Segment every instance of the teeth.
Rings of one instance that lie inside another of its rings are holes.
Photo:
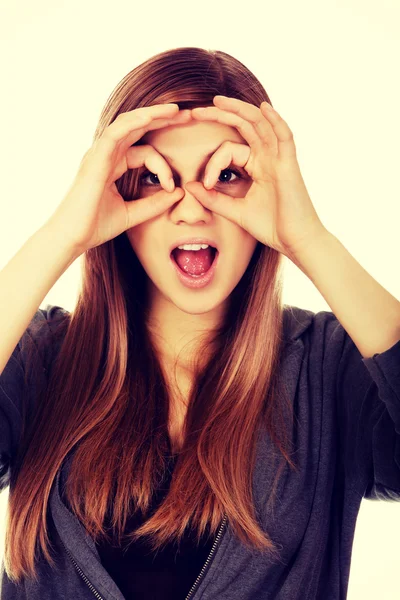
[[[180,249],[189,250],[196,250],[205,249],[209,247],[208,244],[185,244],[177,247]]]

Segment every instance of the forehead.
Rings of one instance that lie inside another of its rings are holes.
[[[170,157],[180,157],[189,151],[201,157],[211,150],[218,148],[225,141],[229,141],[246,144],[247,143],[235,127],[211,121],[193,121],[183,125],[175,125],[147,132],[142,138],[142,141],[155,147],[157,151]]]

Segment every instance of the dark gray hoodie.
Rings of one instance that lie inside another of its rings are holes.
[[[254,501],[260,524],[279,548],[280,558],[273,560],[262,553],[249,551],[234,534],[227,520],[223,521],[208,558],[186,600],[341,600],[346,598],[355,525],[362,498],[389,500],[400,500],[400,340],[386,351],[365,359],[332,312],[322,311],[317,313],[292,306],[284,306],[284,333],[287,341],[282,364],[282,374],[295,414],[292,436],[297,472],[286,467],[277,489],[277,501],[271,510],[265,507],[274,476],[273,445],[266,431],[261,427],[253,483]],[[64,462],[52,487],[48,517],[50,537],[57,563],[56,569],[52,571],[44,560],[39,559],[39,583],[27,580],[20,585],[12,584],[2,568],[1,600],[52,600],[56,599],[91,600],[125,600],[120,590],[102,565],[94,542],[60,497],[60,474],[66,478],[71,460],[70,454]],[[46,350],[43,356],[43,378],[48,377],[49,367],[59,347],[54,341],[54,327],[68,312],[57,306],[47,305],[45,309],[39,309],[15,350],[0,378],[0,490],[9,484],[10,464],[20,435],[22,402],[31,402],[36,392],[34,385],[25,390],[23,380],[27,341],[46,335]]]

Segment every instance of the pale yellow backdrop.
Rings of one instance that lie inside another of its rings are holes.
[[[277,110],[285,118],[294,133],[301,169],[314,205],[325,226],[335,234],[363,266],[396,297],[400,299],[399,246],[400,201],[399,154],[400,123],[399,114],[400,5],[398,1],[259,0],[222,3],[209,0],[190,3],[182,0],[139,2],[115,0],[111,3],[75,0],[19,0],[0,4],[0,47],[2,82],[0,101],[1,128],[0,263],[0,270],[33,232],[42,225],[65,194],[89,145],[103,104],[118,81],[137,64],[163,50],[184,45],[224,50],[245,63],[260,78]],[[400,503],[363,501],[355,535],[348,599],[353,600],[399,600],[398,575],[400,564]],[[315,310],[331,310],[314,286],[297,267],[287,260],[285,272],[284,302]],[[50,302],[72,310],[76,298],[79,270],[79,259],[68,269],[45,298],[41,307]],[[8,491],[0,495],[0,523],[4,523]]]

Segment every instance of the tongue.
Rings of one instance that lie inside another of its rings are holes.
[[[191,250],[175,249],[173,255],[181,270],[190,275],[201,275],[208,271],[213,261],[214,253],[212,249],[209,247],[206,249],[202,249],[195,251]]]

